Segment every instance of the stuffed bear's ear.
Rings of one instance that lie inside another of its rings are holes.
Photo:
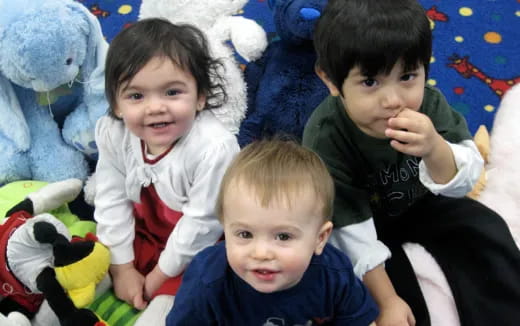
[[[33,8],[36,3],[34,0],[19,0],[15,1],[1,0],[0,3],[0,30],[2,26],[8,26],[12,21],[16,19],[22,14],[27,11],[28,8]]]
[[[75,1],[70,1],[67,5],[74,15],[78,17],[78,19],[84,19],[88,24],[89,29],[86,33],[88,38],[87,44],[85,61],[81,67],[81,74],[87,83],[87,88],[90,88],[92,92],[104,93],[104,69],[106,54],[108,50],[108,44],[104,38],[100,24],[97,18],[82,4]]]
[[[8,140],[13,142],[16,150],[25,151],[29,149],[30,143],[30,136],[29,129],[22,111],[17,97],[14,91],[12,83],[2,74],[1,65],[0,67],[0,110],[1,114],[0,125],[0,139],[5,137]],[[0,39],[0,53],[5,53],[2,48]],[[3,152],[6,149],[1,148]]]

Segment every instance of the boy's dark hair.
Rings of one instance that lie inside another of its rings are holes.
[[[116,104],[117,94],[122,84],[130,81],[153,57],[163,57],[168,58],[182,69],[192,74],[196,82],[198,95],[206,95],[206,103],[205,110],[221,106],[227,99],[222,73],[224,69],[222,63],[210,56],[207,41],[203,33],[197,28],[188,24],[177,25],[161,18],[151,18],[138,21],[118,34],[111,42],[107,55],[105,69],[105,94],[110,106],[110,115],[115,118],[114,109]]]
[[[314,44],[317,55],[316,65],[323,71],[334,85],[341,91],[343,83],[352,68],[359,67],[364,76],[373,77],[380,73],[388,74],[398,60],[402,58],[404,62],[404,69],[410,71],[416,69],[420,63],[424,65],[427,77],[432,48],[432,35],[429,21],[422,6],[415,0],[329,0],[327,5],[315,28],[314,39]]]

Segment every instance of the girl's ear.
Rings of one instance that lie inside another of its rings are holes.
[[[332,231],[333,225],[331,221],[326,221],[321,227],[319,231],[316,246],[314,253],[319,256],[323,251],[323,249],[327,242],[329,238]]]
[[[121,110],[117,108],[117,106],[113,108],[114,115],[119,118],[121,119],[123,118],[123,114]]]
[[[338,89],[332,82],[328,77],[326,74],[319,66],[315,66],[315,72],[321,80],[322,80],[329,90],[330,94],[333,96],[339,96],[340,94],[339,90]]]
[[[199,112],[203,110],[205,108],[206,104],[206,95],[202,94],[200,94],[197,101],[197,106],[196,110]]]

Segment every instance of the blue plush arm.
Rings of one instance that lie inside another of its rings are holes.
[[[241,148],[243,147],[261,136],[264,125],[263,112],[257,111],[257,97],[259,89],[265,70],[267,61],[269,63],[270,55],[269,46],[260,59],[247,64],[244,74],[244,78],[247,86],[247,108],[246,116],[242,122],[240,128],[238,135],[238,142]]]
[[[98,19],[89,12],[87,8],[80,4],[72,1],[68,6],[71,13],[84,22],[89,27],[83,30],[87,41],[85,59],[81,66],[81,72],[83,88],[83,102],[69,115],[65,121],[63,129],[63,137],[67,143],[75,147],[93,160],[97,160],[98,152],[94,138],[94,131],[97,120],[108,112],[108,104],[105,97],[104,90],[104,63],[109,44],[104,39]]]
[[[19,151],[26,151],[29,147],[30,141],[29,130],[19,103],[18,99],[11,83],[1,72],[0,74],[0,110],[1,114],[0,123],[0,149],[5,149],[4,147],[9,146],[14,148]],[[10,142],[12,144],[6,144],[6,142]]]

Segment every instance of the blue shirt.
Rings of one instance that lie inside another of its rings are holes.
[[[260,293],[253,288],[234,273],[227,262],[224,241],[200,252],[194,259],[185,272],[182,284],[176,296],[174,305],[167,318],[166,326],[218,325],[239,326],[299,326],[322,325],[367,326],[378,317],[378,308],[364,285],[355,275],[348,257],[328,243],[321,255],[312,257],[310,265],[299,283],[291,288],[273,293]]]

